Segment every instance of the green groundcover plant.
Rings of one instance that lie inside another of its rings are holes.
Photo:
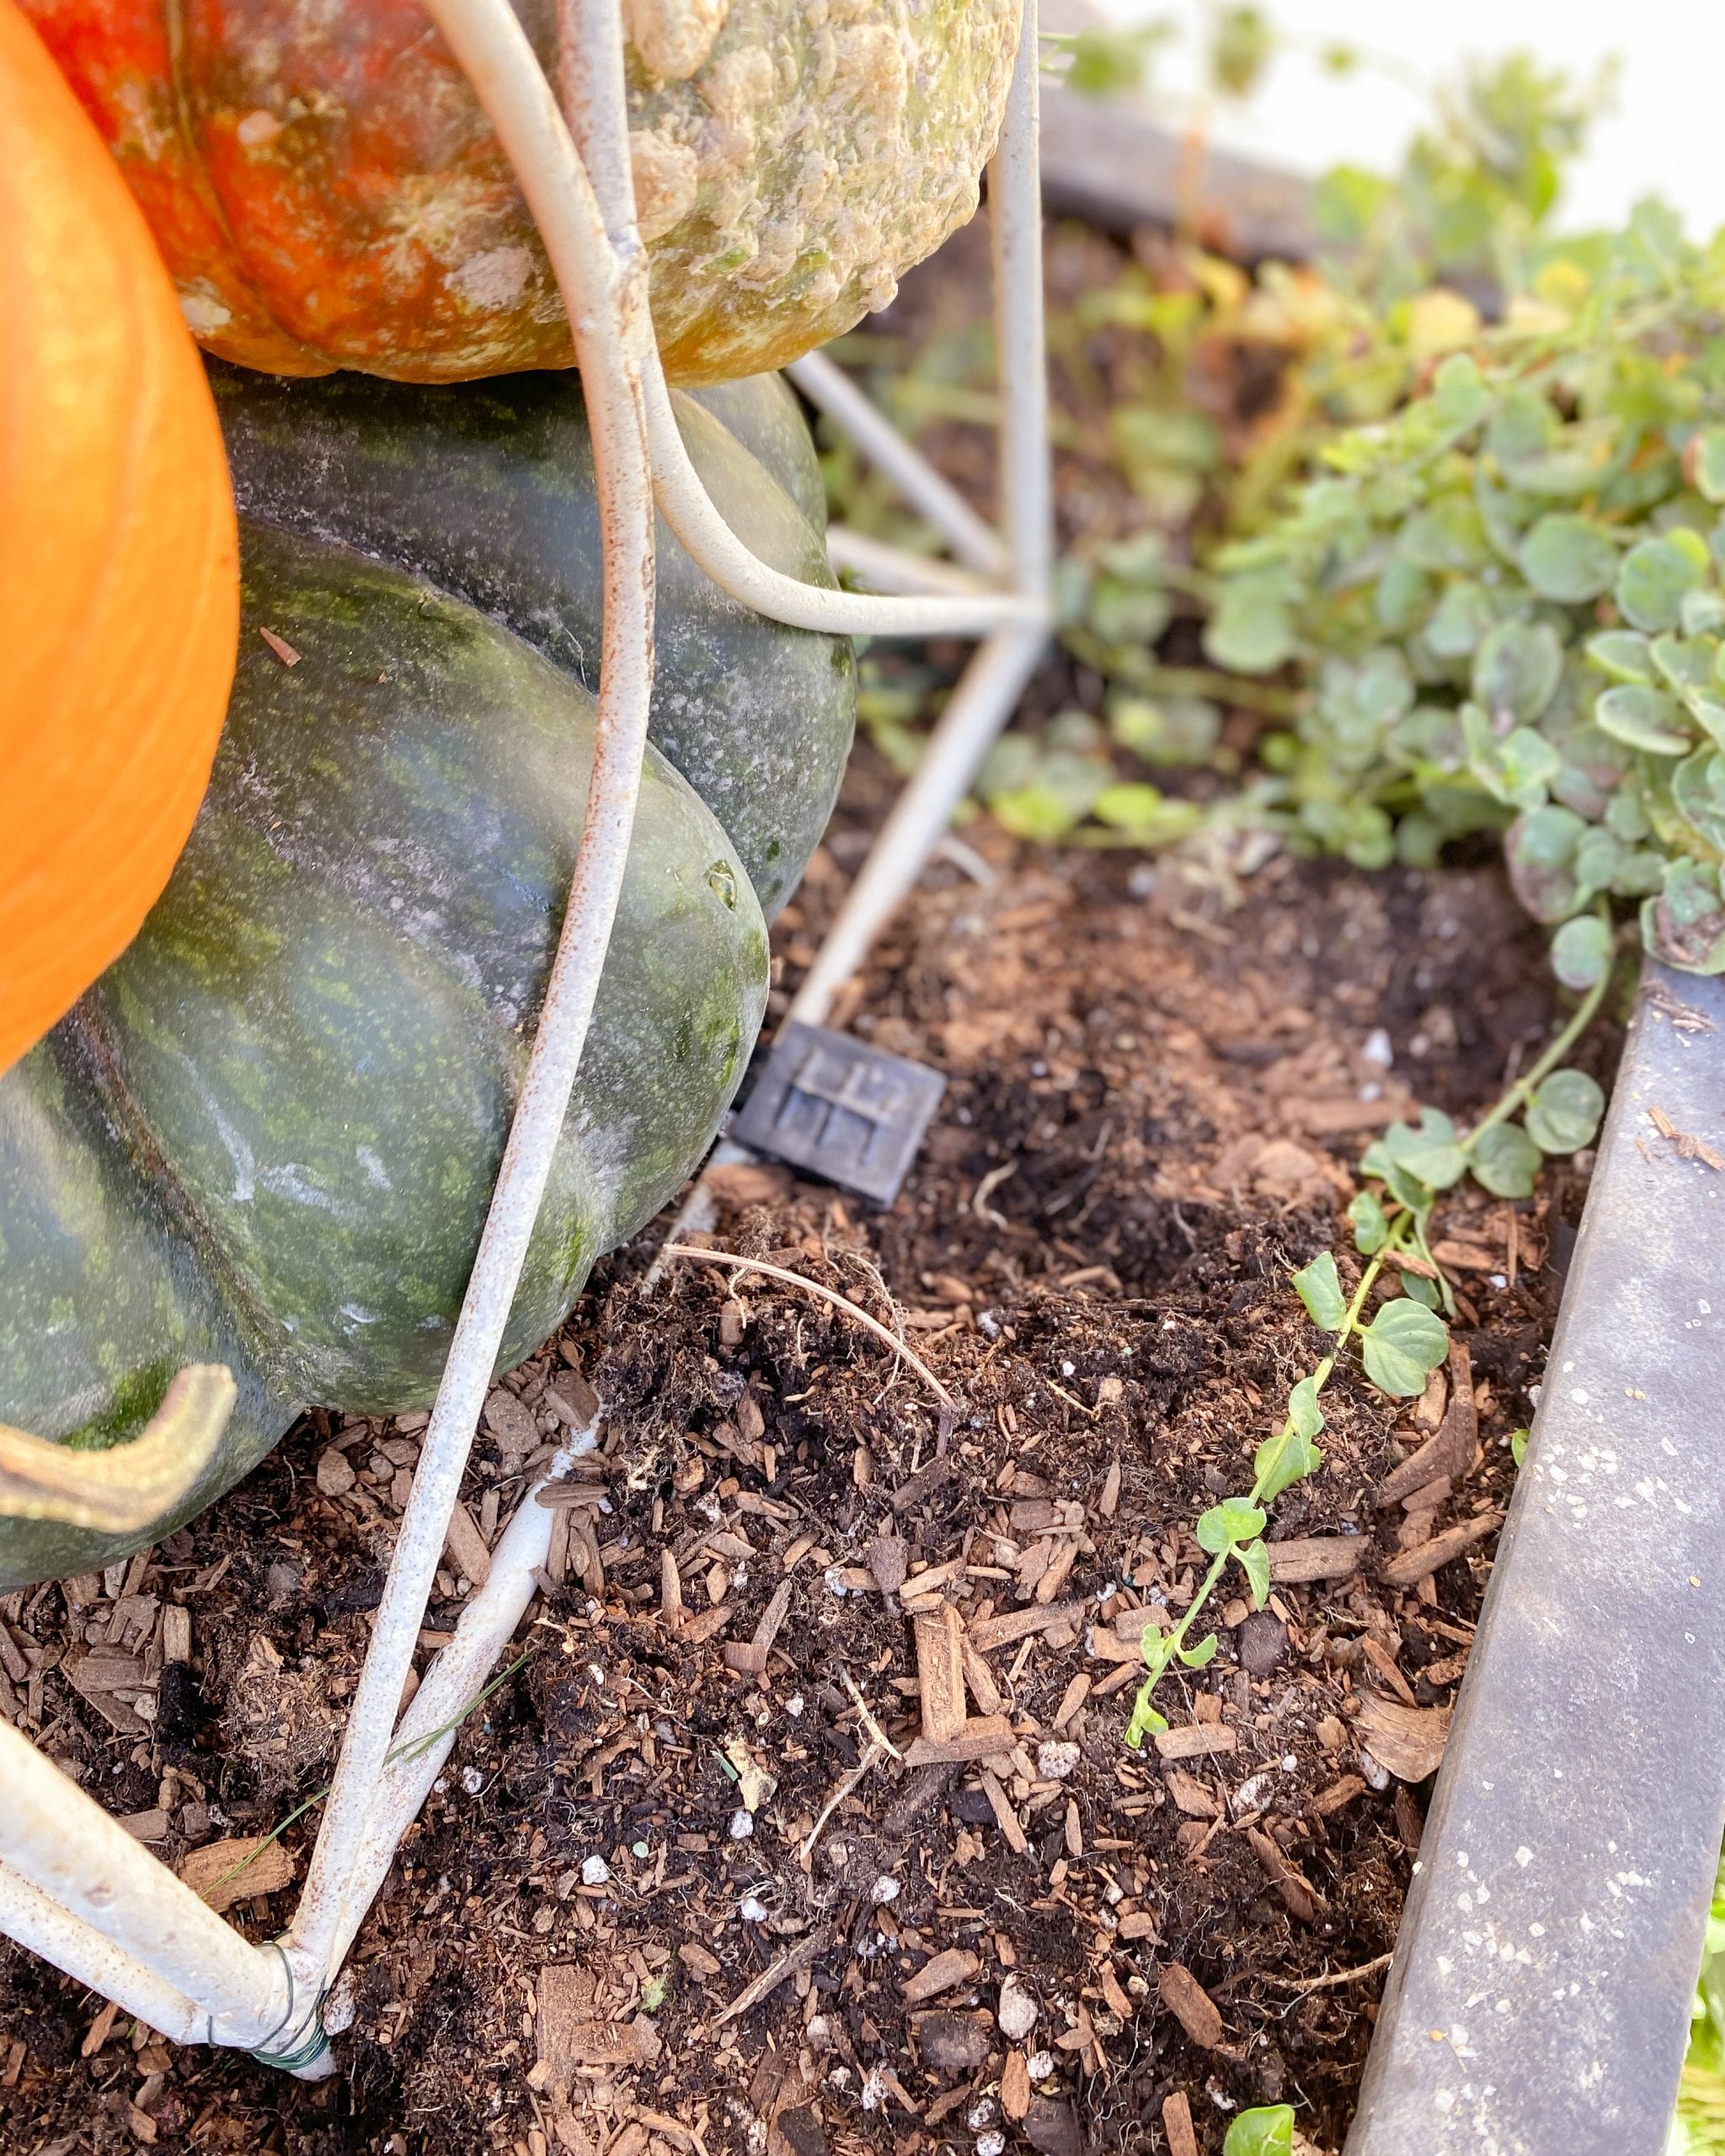
[[[1205,632],[1211,659],[1250,674],[1300,665],[1313,692],[1292,728],[1266,738],[1258,803],[1290,837],[1370,865],[1431,862],[1448,839],[1501,829],[1517,893],[1553,931],[1559,976],[1578,988],[1594,979],[1610,935],[1598,899],[1637,908],[1645,947],[1672,965],[1701,973],[1725,971],[1725,237],[1704,248],[1687,243],[1669,212],[1645,205],[1620,237],[1554,253],[1535,280],[1534,299],[1476,355],[1451,354],[1400,412],[1336,438],[1286,515],[1220,557],[1227,579]]]

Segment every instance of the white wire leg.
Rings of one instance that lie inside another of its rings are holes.
[[[174,1985],[3,1863],[0,1863],[0,1931],[93,1991],[116,2002],[131,2015],[175,2041],[189,2043],[206,2040],[209,2017]]]
[[[9,1723],[0,1721],[0,1924],[72,1974],[134,2007],[153,2026],[158,2014],[177,2029],[191,2024],[202,2040],[271,2055],[312,2078],[328,2071],[327,2050],[316,2020],[318,1991],[303,1984],[278,1947],[254,1945],[224,1921]]]
[[[387,1876],[399,1841],[421,1807],[455,1742],[459,1721],[479,1692],[532,1599],[548,1553],[554,1512],[537,1500],[568,1473],[574,1460],[594,1449],[595,1437],[585,1433],[558,1454],[547,1475],[526,1492],[495,1548],[489,1581],[468,1600],[451,1641],[435,1657],[397,1732],[356,1856],[340,1926],[333,1942],[333,1962],[343,1960],[366,1909]]]
[[[792,363],[785,371],[804,394],[843,430],[909,504],[947,542],[958,560],[979,574],[997,583],[1010,567],[1008,551],[998,535],[887,419],[844,371],[819,350]]]
[[[1037,0],[1027,0],[1020,45],[989,190],[995,264],[995,307],[1001,402],[1000,456],[1007,552],[1015,590],[1040,608],[1024,626],[998,631],[982,645],[963,675],[917,766],[882,830],[788,1012],[788,1020],[822,1023],[838,990],[858,968],[873,939],[916,881],[1043,654],[1055,547],[1043,316],[1040,186],[1037,142]]]
[[[606,544],[601,682],[591,783],[568,906],[537,1033],[489,1212],[399,1534],[291,1942],[329,1981],[337,1947],[363,1915],[361,1866],[411,1657],[560,1133],[590,1021],[626,865],[646,737],[653,666],[653,516],[638,372],[647,338],[644,262],[637,240],[616,248],[553,95],[506,0],[427,0],[430,11],[468,75],[516,172],[546,245],[569,315],[593,436]],[[617,77],[595,100],[622,108],[620,46]],[[591,10],[614,12],[614,0],[590,0]]]

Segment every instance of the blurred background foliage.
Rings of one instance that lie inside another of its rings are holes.
[[[1003,736],[979,779],[979,798],[1017,835],[1095,846],[1160,846],[1253,829],[1298,851],[1334,851],[1364,866],[1433,862],[1447,845],[1505,832],[1520,894],[1556,930],[1608,894],[1673,963],[1725,969],[1725,667],[1718,628],[1725,472],[1725,250],[1690,244],[1669,212],[1646,203],[1621,232],[1557,236],[1563,178],[1611,93],[1609,70],[1585,84],[1515,52],[1441,83],[1397,173],[1336,168],[1313,191],[1314,258],[1243,267],[1199,243],[1200,202],[1181,230],[1139,232],[1129,249],[1089,232],[1052,236],[1049,335],[1064,545],[1057,590],[1071,696]],[[992,339],[982,309],[895,336],[855,336],[841,350],[900,424],[966,478],[964,441],[994,420]],[[1156,63],[1174,33],[1159,23],[1048,40],[1047,68],[1088,95],[1155,94]],[[1249,90],[1290,41],[1260,9],[1212,8],[1204,96],[1180,117],[1195,151],[1210,113]],[[868,659],[862,714],[879,746],[901,769],[912,763],[947,677],[884,652]],[[913,548],[932,541],[836,438],[825,461],[836,515]],[[1634,597],[1653,561],[1688,584],[1663,611]],[[1322,63],[1366,80],[1393,62],[1337,46]]]

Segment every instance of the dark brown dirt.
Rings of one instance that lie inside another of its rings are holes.
[[[773,1170],[734,1177],[713,1242],[801,1271],[898,1324],[960,1406],[946,1418],[919,1376],[826,1303],[764,1279],[686,1262],[648,1284],[660,1227],[601,1267],[560,1342],[510,1378],[477,1448],[467,1502],[488,1527],[520,1489],[522,1444],[555,1432],[558,1380],[583,1367],[608,1404],[603,1506],[581,1508],[516,1649],[531,1658],[476,1710],[355,1952],[357,2015],[333,2082],[299,2085],[227,2055],[174,2052],[24,1956],[0,1958],[0,2150],[51,2156],[127,2149],[710,2156],[1013,2148],[1165,2150],[1162,2103],[1183,2090],[1206,2152],[1241,2104],[1286,2099],[1315,2148],[1340,2145],[1418,1833],[1423,1788],[1366,1780],[1354,1721],[1369,1694],[1447,1705],[1466,1660],[1491,1540],[1402,1593],[1376,1579],[1404,1514],[1374,1507],[1372,1487],[1426,1430],[1344,1370],[1331,1385],[1324,1469],[1277,1505],[1272,1538],[1355,1537],[1365,1558],[1354,1579],[1281,1586],[1258,1617],[1226,1585],[1214,1664],[1166,1683],[1170,1719],[1220,1750],[1174,1762],[1124,1748],[1132,1664],[1108,1655],[1132,1607],[1190,1597],[1197,1512],[1231,1488],[1319,1346],[1285,1280],[1289,1267],[1336,1247],[1352,1162],[1373,1129],[1416,1099],[1477,1111],[1550,1024],[1541,941],[1487,872],[1370,877],[1274,858],[1174,863],[1034,853],[981,825],[968,832],[996,880],[937,864],[839,1015],[862,1034],[940,1067],[950,1088],[905,1195],[884,1215]],[[322,1785],[417,1446],[414,1431],[310,1416],[243,1486],[126,1576],[0,1604],[1,1705],[172,1862],[198,1844],[270,1828]],[[1500,1509],[1549,1333],[1582,1171],[1571,1167],[1520,1207],[1458,1199],[1439,1224],[1461,1292],[1480,1447],[1436,1524]],[[927,1570],[973,1639],[1015,1612],[1044,1626],[980,1654],[971,1714],[996,1689],[1012,1738],[991,1792],[972,1765],[921,1769],[874,1752],[857,1700],[900,1753],[918,1733],[918,1663],[897,1569]],[[878,814],[884,780],[863,755],[828,847],[777,933],[781,993],[794,984]],[[139,1689],[93,1704],[66,1674],[94,1635],[130,1644]],[[784,1582],[789,1604],[762,1672],[730,1667]],[[1038,2017],[1016,2046],[996,2021],[1009,1971]],[[191,1662],[161,1663],[167,1605],[190,1612]],[[235,1910],[259,1936],[286,1920],[291,1889]],[[793,1970],[756,2004],[726,2011],[786,1955]],[[446,1572],[428,1630],[454,1621],[461,1582]],[[941,1956],[952,1983],[918,2003],[915,1976]],[[282,1837],[302,1873],[316,1806]]]

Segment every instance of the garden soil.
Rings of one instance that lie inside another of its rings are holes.
[[[24,1955],[0,1956],[0,2150],[49,2156],[147,2148],[303,2156],[781,2156],[1217,2150],[1236,2108],[1285,2100],[1313,2148],[1339,2149],[1513,1470],[1509,1436],[1530,1418],[1588,1163],[1557,1164],[1525,1203],[1454,1196],[1437,1223],[1461,1310],[1451,1366],[1401,1412],[1343,1365],[1326,1392],[1325,1465],[1274,1508],[1270,1604],[1252,1613],[1236,1577],[1218,1599],[1215,1661],[1164,1680],[1169,1734],[1135,1753],[1124,1744],[1142,1629],[1184,1604],[1202,1568],[1196,1514],[1251,1480],[1250,1457],[1320,1352],[1288,1273],[1326,1248],[1358,1277],[1340,1215],[1371,1134],[1419,1101],[1477,1113],[1532,1056],[1553,1021],[1542,942],[1489,868],[1364,875],[1241,845],[1185,862],[1024,847],[981,820],[930,870],[837,1014],[862,1036],[943,1072],[948,1089],[903,1195],[884,1212],[768,1166],[728,1171],[710,1247],[761,1257],[850,1299],[904,1339],[901,1358],[830,1300],[761,1274],[685,1259],[651,1270],[666,1219],[600,1266],[563,1335],[493,1393],[464,1491],[468,1533],[441,1574],[420,1661],[435,1650],[537,1457],[600,1396],[605,1437],[558,1516],[551,1565],[499,1684],[478,1704],[355,1947],[335,2077],[308,2085],[227,2054],[176,2050]],[[130,1566],[0,1602],[0,1705],[170,1865],[194,1867],[259,1939],[289,1917],[424,1427],[312,1415],[229,1497]],[[775,935],[781,1011],[889,796],[885,772],[861,752],[830,839]],[[1406,1506],[1386,1478],[1442,1428],[1447,1469]],[[227,1849],[291,1821],[250,1870]],[[1605,1027],[1589,1050],[1604,1075],[1617,1045]]]

